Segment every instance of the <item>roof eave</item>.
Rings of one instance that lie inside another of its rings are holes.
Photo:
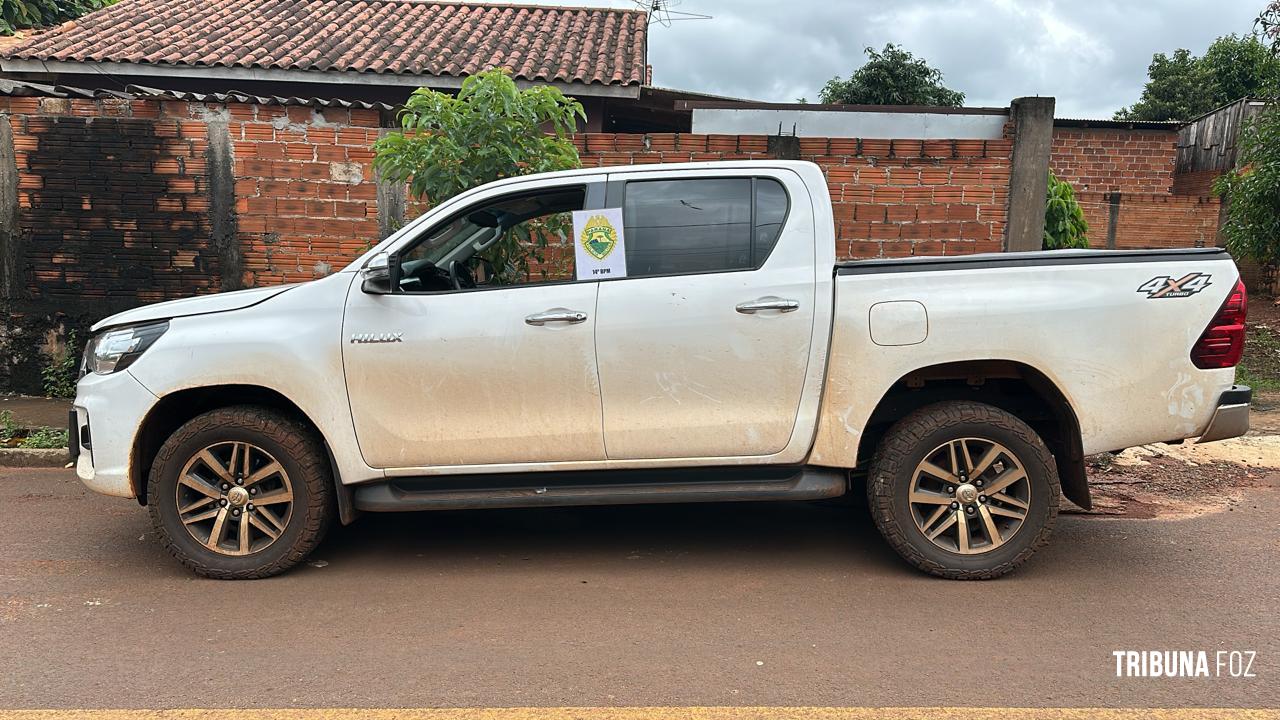
[[[164,77],[295,83],[312,83],[342,85],[354,84],[417,87],[425,86],[442,89],[458,89],[466,77],[350,71],[328,71],[226,66],[171,65],[147,63],[58,61],[0,57],[0,71],[9,72]],[[516,79],[517,85],[522,88],[538,85],[551,85],[568,95],[625,98],[639,97],[641,85],[635,82],[629,85]]]

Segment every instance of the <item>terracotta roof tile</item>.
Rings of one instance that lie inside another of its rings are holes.
[[[644,84],[647,18],[641,10],[388,0],[122,0],[115,5],[36,34],[1,53],[4,57],[47,61],[102,62],[464,77],[494,66],[510,68],[518,79],[626,86]]]

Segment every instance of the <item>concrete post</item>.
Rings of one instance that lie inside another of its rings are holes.
[[[793,135],[772,135],[767,138],[767,150],[770,155],[779,160],[794,160],[800,158],[800,147],[799,138]]]
[[[20,240],[18,190],[18,178],[12,128],[9,114],[0,113],[0,300],[7,301],[17,299],[21,292],[22,283],[19,273]]]
[[[221,291],[242,289],[243,285],[243,262],[238,233],[238,217],[236,211],[233,146],[230,139],[229,122],[226,117],[217,117],[206,120],[208,144],[208,177],[209,209],[211,229],[211,245],[218,259]]]
[[[379,240],[384,239],[400,229],[405,223],[407,195],[407,189],[404,183],[399,183],[383,180],[375,169],[377,216],[379,228]]]
[[[1014,138],[1005,249],[1010,252],[1041,250],[1043,245],[1044,219],[1051,148],[1055,99],[1051,97],[1016,98],[1011,105],[1011,117],[1014,127]]]

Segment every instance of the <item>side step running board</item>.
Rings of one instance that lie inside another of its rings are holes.
[[[447,478],[399,479],[354,487],[354,503],[359,510],[374,512],[635,504],[752,501],[809,500],[833,498],[844,494],[847,488],[846,472],[823,468],[804,468],[785,478],[761,480],[688,480],[689,472],[672,472],[671,477],[681,477],[680,481],[662,482],[660,473],[644,473],[646,482],[613,482],[593,484],[564,484],[541,486],[531,483],[528,476],[521,479],[519,487],[457,488],[439,488]],[[745,468],[740,475],[749,477],[752,473]],[[720,477],[732,474],[721,470]]]

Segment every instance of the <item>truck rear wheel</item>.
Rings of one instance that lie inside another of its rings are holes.
[[[870,467],[867,489],[872,516],[882,535],[903,558],[923,571],[949,579],[992,579],[1016,569],[1047,541],[1058,511],[1060,488],[1055,462],[1044,442],[1028,425],[1006,411],[976,402],[942,402],[916,410],[890,428],[877,448]]]
[[[331,474],[322,446],[310,428],[267,408],[244,406],[212,410],[185,423],[162,445],[149,476],[148,505],[152,520],[168,551],[197,574],[220,579],[254,579],[278,574],[303,560],[319,543],[332,520],[334,503]]]

